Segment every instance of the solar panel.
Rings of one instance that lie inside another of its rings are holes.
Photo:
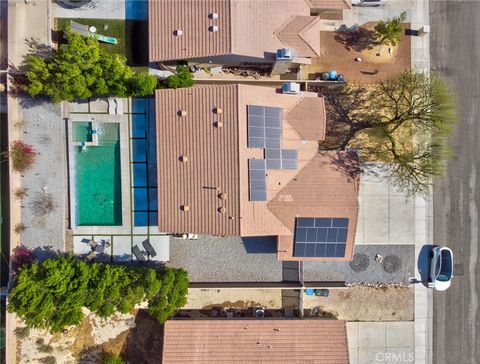
[[[347,218],[296,218],[294,256],[299,257],[343,257],[345,256],[349,219]]]
[[[282,131],[283,109],[281,108],[247,105],[247,112],[248,136],[248,147],[253,148],[275,147],[280,148]],[[268,144],[265,138],[271,139]]]
[[[250,201],[267,201],[266,178],[266,161],[263,159],[249,159],[249,191]]]

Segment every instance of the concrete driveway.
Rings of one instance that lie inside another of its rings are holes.
[[[368,364],[391,363],[414,363],[415,359],[415,331],[414,322],[347,322],[347,335],[349,348],[350,364]]]

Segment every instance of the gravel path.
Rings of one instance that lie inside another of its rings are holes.
[[[306,282],[311,281],[344,281],[348,283],[369,283],[373,284],[377,283],[386,284],[394,283],[401,284],[409,284],[409,278],[414,277],[415,261],[415,256],[414,245],[357,245],[355,248],[355,256],[353,262],[304,262],[304,279]],[[374,259],[377,254],[381,255],[384,259],[380,262]]]

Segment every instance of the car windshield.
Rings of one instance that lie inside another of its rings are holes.
[[[442,250],[441,255],[441,266],[439,274],[437,277],[437,280],[442,281],[446,281],[450,280],[452,273],[452,260],[451,253],[447,250]]]

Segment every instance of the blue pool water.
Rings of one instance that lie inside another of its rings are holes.
[[[126,18],[128,20],[147,20],[148,18],[148,0],[125,0],[125,4]]]

